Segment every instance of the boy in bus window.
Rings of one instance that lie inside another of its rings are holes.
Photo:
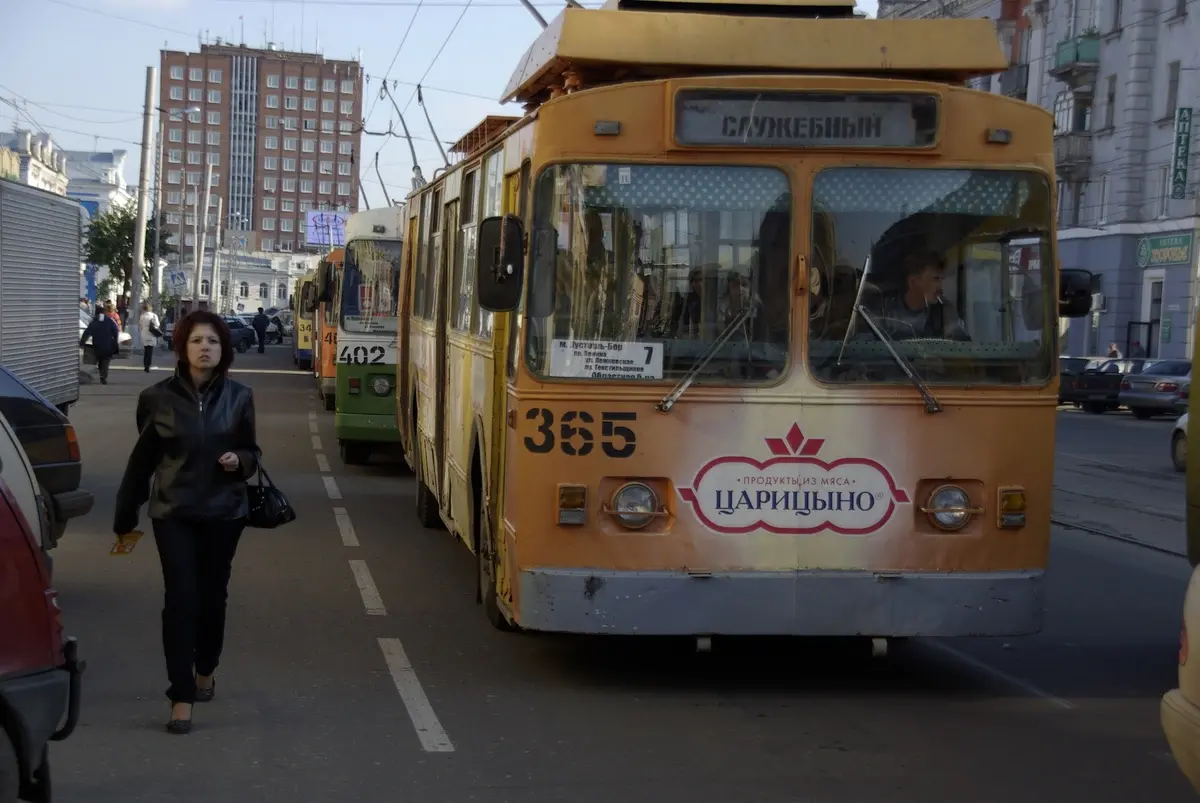
[[[882,319],[878,324],[894,339],[931,338],[961,340],[970,340],[965,324],[952,304],[942,296],[945,265],[940,255],[930,250],[908,255],[904,262],[903,270],[904,284],[899,292],[884,297],[879,314]]]

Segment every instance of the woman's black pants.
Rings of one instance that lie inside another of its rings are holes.
[[[173,703],[194,703],[196,691],[195,675],[211,676],[218,665],[224,641],[227,594],[233,560],[245,521],[199,521],[169,518],[153,520],[153,530],[163,574],[165,599],[162,615],[162,638],[170,686],[166,694]]]

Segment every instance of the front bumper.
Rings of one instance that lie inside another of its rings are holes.
[[[65,662],[62,666],[0,682],[0,698],[17,717],[17,726],[21,731],[19,748],[22,752],[22,764],[32,772],[40,767],[46,744],[51,741],[63,741],[72,734],[78,722],[81,704],[81,676],[87,665],[78,658],[77,639],[69,638],[64,645]]]
[[[399,442],[400,438],[395,415],[371,414],[358,414],[338,412],[335,416],[334,427],[335,436],[339,441],[393,443]]]
[[[1118,399],[1121,405],[1131,409],[1136,408],[1144,409],[1158,413],[1172,413],[1176,411],[1175,403],[1178,394],[1137,391],[1123,391],[1119,393]]]
[[[1177,764],[1182,772],[1196,789],[1200,792],[1200,710],[1183,697],[1179,689],[1173,689],[1163,696],[1160,707],[1160,716],[1163,730]]]
[[[90,512],[94,503],[94,495],[88,490],[76,490],[53,494],[53,515],[56,520],[64,522],[68,519],[84,516]]]
[[[717,572],[702,575],[671,571],[602,571],[582,569],[533,568],[520,573],[518,624],[525,629],[568,633],[672,636],[676,635],[947,637],[1027,635],[1041,630],[1044,595],[1044,578],[1042,570],[979,573],[949,572],[878,573],[865,571]]]

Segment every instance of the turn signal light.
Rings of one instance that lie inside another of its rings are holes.
[[[1155,390],[1159,392],[1173,392],[1178,390],[1179,386],[1175,383],[1164,382],[1156,384]]]
[[[348,383],[348,392],[353,395],[357,395],[361,393],[361,380],[358,378],[349,378]]]
[[[1026,525],[1026,494],[1023,488],[1016,487],[1000,488],[998,494],[998,527],[1003,528],[1018,528]]]
[[[582,525],[586,523],[587,488],[583,485],[565,484],[559,484],[557,488],[558,502],[558,524],[563,525]]]
[[[65,429],[69,454],[69,458],[72,462],[76,462],[80,460],[80,452],[77,434],[73,426],[67,425]]]

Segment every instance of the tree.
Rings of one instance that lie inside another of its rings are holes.
[[[105,212],[94,217],[87,230],[86,255],[87,261],[108,267],[110,276],[115,278],[123,289],[123,295],[128,296],[132,290],[132,277],[133,255],[137,216],[136,200],[123,205],[115,205]],[[155,220],[149,219],[147,223],[144,262],[149,263],[152,259],[154,238],[164,226],[156,224]],[[166,241],[165,236],[159,241],[159,255],[164,256],[176,251]],[[143,279],[147,287],[152,280],[151,268],[148,264],[143,270]],[[165,224],[165,216],[157,223]]]

